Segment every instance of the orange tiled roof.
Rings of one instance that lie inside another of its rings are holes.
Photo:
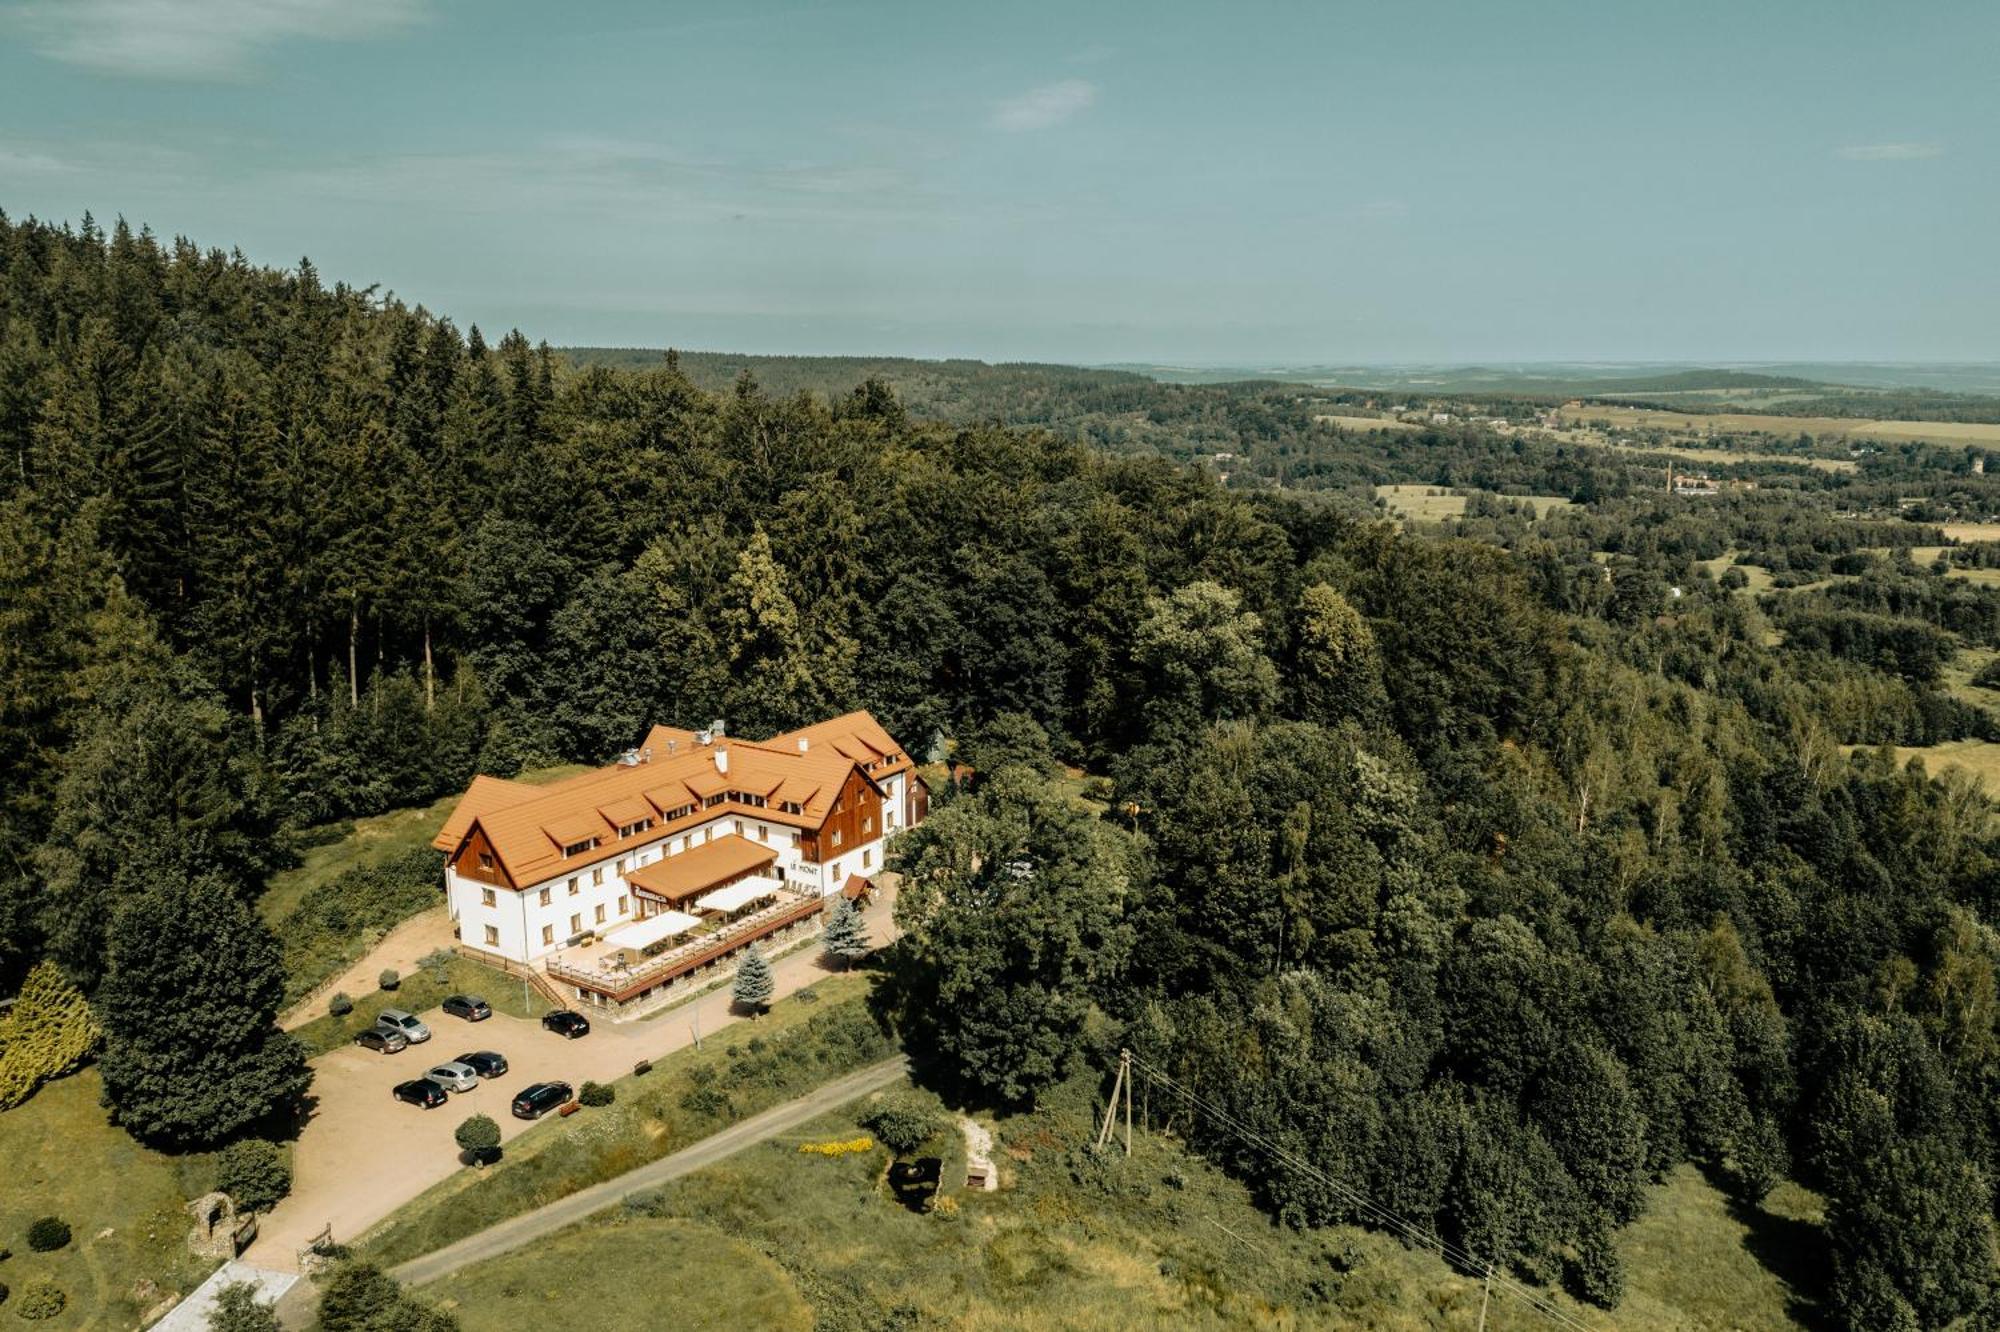
[[[624,845],[638,845],[727,813],[743,813],[766,822],[811,831],[821,828],[844,781],[857,766],[874,783],[915,766],[869,713],[856,712],[758,742],[726,737],[703,747],[695,733],[656,725],[648,734],[638,764],[617,763],[541,787],[482,776],[475,779],[433,844],[448,854],[456,852],[475,825],[483,831],[510,883],[522,887],[608,859]],[[650,817],[656,826],[621,842],[617,829]],[[565,858],[561,848],[595,838],[593,849]],[[717,766],[717,753],[726,753],[727,773]],[[708,797],[725,795],[724,803],[709,808]],[[667,816],[692,805],[692,812],[674,820]],[[765,800],[735,801],[734,793]]]
[[[682,853],[666,857],[627,873],[626,882],[675,904],[775,861],[778,852],[772,847],[733,834],[722,836]]]

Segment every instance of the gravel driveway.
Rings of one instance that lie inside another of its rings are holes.
[[[696,1022],[704,1039],[741,1019],[731,1012],[730,988],[726,987],[648,1019],[619,1024],[594,1020],[590,1035],[573,1041],[543,1030],[538,1022],[499,1015],[472,1024],[432,1009],[419,1015],[434,1034],[430,1041],[387,1056],[348,1045],[313,1060],[315,1108],[295,1147],[293,1192],[261,1221],[259,1236],[243,1258],[263,1268],[297,1270],[297,1254],[331,1222],[334,1240],[346,1243],[431,1186],[463,1169],[452,1134],[471,1113],[487,1113],[500,1125],[503,1145],[536,1124],[515,1119],[508,1108],[515,1093],[535,1081],[560,1078],[578,1089],[585,1080],[608,1081],[628,1074],[640,1059],[654,1060],[689,1045]],[[428,1111],[391,1099],[392,1086],[471,1050],[494,1050],[508,1058],[509,1072]],[[827,975],[816,943],[773,963],[779,998]],[[866,913],[877,946],[893,938],[893,892],[887,892]]]

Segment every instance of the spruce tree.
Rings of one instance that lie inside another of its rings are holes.
[[[283,987],[279,947],[273,935],[225,882],[211,875],[189,880],[168,875],[120,909],[109,931],[109,970],[97,1000],[107,1036],[102,1064],[106,1092],[119,1122],[140,1139],[176,1146],[204,1146],[218,1142],[295,1103],[312,1081],[301,1045],[274,1025]]]
[[[856,904],[843,898],[834,907],[823,934],[823,947],[826,954],[839,959],[843,967],[871,952],[866,925]]]
[[[767,1008],[775,992],[775,978],[768,962],[756,946],[752,945],[745,951],[736,976],[732,997],[736,1004],[755,1013],[760,1013]]]

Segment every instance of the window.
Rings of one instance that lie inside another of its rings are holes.
[[[832,832],[832,846],[839,848],[843,843],[843,832],[837,829]]]
[[[617,914],[621,917],[625,916],[628,912],[628,898],[624,895],[620,895],[617,900]]]
[[[619,826],[619,835],[622,839],[638,835],[650,829],[653,825],[653,819],[647,818],[639,821]]]
[[[544,946],[549,946],[553,944],[553,927],[550,925],[543,925],[541,933],[541,941]]]
[[[590,838],[579,842],[564,845],[562,853],[565,858],[574,855],[582,854],[594,848],[597,838]]]
[[[570,927],[570,934],[575,935],[581,933],[581,918],[580,914],[572,914],[569,921]]]
[[[714,827],[712,826],[704,829],[704,843],[712,841],[714,834]]]
[[[874,820],[872,815],[864,817],[863,826],[863,833],[872,833],[874,828]]]
[[[768,842],[769,838],[769,830],[767,825],[759,824],[757,830],[757,834],[759,842]]]
[[[494,857],[490,851],[481,851],[479,854],[479,864],[482,869],[490,870],[494,868]]]
[[[603,924],[606,919],[606,908],[604,904],[599,904],[595,907],[594,924]]]
[[[840,881],[840,864],[836,861],[831,867],[831,882],[837,885]]]
[[[740,836],[744,833],[744,822],[740,819],[736,819],[733,825],[735,835]]]
[[[568,879],[567,884],[568,894],[572,896],[576,895],[579,890],[579,879],[573,876]]]
[[[592,872],[592,880],[593,886],[601,886],[603,882],[603,871],[601,866],[594,868]]]
[[[489,924],[484,927],[485,942],[488,947],[496,947],[500,944],[499,933],[496,927]]]
[[[870,867],[872,863],[872,851],[868,850],[864,850],[863,855],[862,866],[864,870]]]
[[[538,905],[544,907],[550,906],[551,900],[551,890],[546,886],[540,889],[538,896]]]
[[[801,837],[799,833],[794,832],[790,834],[790,846],[794,849],[798,849],[801,843]]]
[[[627,862],[625,858],[619,858],[616,862],[615,870],[618,875],[622,877],[626,872],[626,868]]]
[[[496,894],[492,888],[482,888],[482,905],[486,907],[494,907],[496,904]]]
[[[689,849],[692,841],[691,835],[681,838],[680,850],[684,852]]]

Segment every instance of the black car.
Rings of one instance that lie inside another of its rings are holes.
[[[391,1090],[394,1099],[412,1104],[424,1109],[429,1109],[444,1105],[449,1097],[445,1088],[427,1078],[422,1078],[399,1083]]]
[[[492,1010],[489,1004],[482,998],[460,994],[455,994],[446,998],[441,1005],[446,1014],[474,1022],[481,1021],[491,1017]]]
[[[456,1062],[469,1066],[483,1079],[495,1078],[507,1073],[509,1065],[504,1056],[494,1051],[476,1051],[458,1056]]]
[[[546,1081],[531,1085],[513,1099],[511,1109],[514,1116],[521,1119],[534,1120],[572,1100],[573,1090],[569,1083],[558,1081]]]
[[[381,1027],[374,1027],[362,1031],[354,1039],[355,1044],[385,1054],[392,1054],[406,1049],[409,1041],[402,1033],[393,1029]]]
[[[572,1039],[579,1038],[588,1034],[590,1030],[590,1025],[587,1019],[581,1014],[572,1010],[560,1010],[545,1014],[541,1020],[541,1025],[546,1029]]]

